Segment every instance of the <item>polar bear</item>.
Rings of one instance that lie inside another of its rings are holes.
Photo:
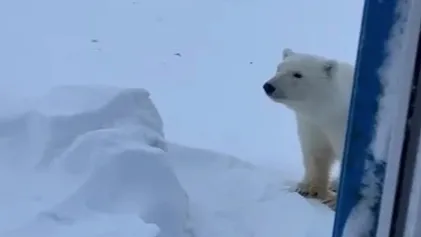
[[[266,95],[275,102],[280,103],[291,109],[295,112],[297,124],[297,130],[303,157],[305,172],[304,176],[297,186],[296,191],[304,196],[317,198],[330,207],[336,210],[336,193],[330,188],[338,183],[338,179],[330,182],[330,173],[335,160],[341,160],[344,146],[349,107],[353,84],[354,67],[350,64],[316,55],[295,52],[287,47],[283,52],[283,61],[278,65],[275,75],[262,86]]]

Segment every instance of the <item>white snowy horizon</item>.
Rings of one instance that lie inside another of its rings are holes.
[[[66,213],[72,209],[78,210],[78,200],[91,197],[83,191],[92,188],[108,192],[97,187],[97,182],[87,179],[89,175],[120,174],[118,170],[104,171],[80,160],[85,156],[95,160],[101,154],[107,157],[104,167],[121,153],[140,148],[146,158],[150,152],[149,145],[166,144],[169,160],[157,172],[169,178],[161,184],[172,189],[178,198],[162,201],[177,208],[175,219],[182,221],[186,212],[197,237],[277,236],[281,233],[293,233],[297,236],[325,236],[331,232],[333,213],[315,202],[303,199],[284,190],[285,182],[298,181],[302,174],[301,156],[292,111],[267,99],[261,86],[273,73],[285,47],[298,51],[318,54],[354,63],[358,41],[363,1],[341,2],[326,0],[319,2],[300,0],[294,2],[217,0],[199,2],[191,0],[169,1],[165,0],[81,1],[60,2],[49,0],[34,2],[0,1],[0,26],[3,32],[0,42],[0,119],[18,116],[29,109],[39,112],[28,115],[28,131],[9,130],[0,136],[0,163],[4,172],[0,189],[11,194],[0,199],[0,206],[9,210],[0,215],[0,233],[18,228],[14,236],[24,233],[36,233],[34,226],[41,225],[44,235],[66,236],[68,226],[52,230],[52,224],[39,217],[47,213],[47,217],[66,225],[66,220],[79,221],[68,234],[84,236],[131,236],[142,233],[149,237],[164,229],[178,230],[181,226],[166,226],[169,222],[151,221],[141,218],[144,223],[137,227],[138,219],[134,212],[114,216],[111,212],[130,209],[130,204],[142,210],[144,203],[131,202],[132,198],[163,190],[135,191],[128,188],[121,195],[129,200],[127,205],[108,206],[117,201],[104,200],[96,211],[82,209],[82,213]],[[104,105],[103,119],[121,116],[122,121],[133,121],[123,111],[138,111],[137,102],[143,105],[151,103],[159,114],[149,121],[140,115],[128,127],[108,123],[102,127],[85,127],[74,132],[78,138],[68,144],[57,142],[61,147],[52,147],[44,158],[46,142],[51,135],[68,139],[66,132],[50,130],[58,115],[73,122],[72,114],[89,113]],[[121,109],[116,112],[105,105],[121,93],[128,93],[137,100],[122,99]],[[151,136],[161,130],[145,126],[161,120],[163,137],[150,143]],[[58,160],[46,171],[27,171],[27,167],[39,168],[40,158],[43,164]],[[150,93],[150,102],[141,99],[137,87]],[[105,225],[110,227],[97,232],[88,227]],[[26,146],[27,152],[36,151],[39,157],[24,153],[19,146]],[[132,127],[143,127],[139,133],[127,133]],[[107,145],[116,143],[116,150],[107,151]],[[151,177],[146,172],[142,182]],[[188,202],[189,207],[183,208],[182,202]],[[84,174],[73,175],[74,169]],[[98,210],[109,214],[98,215]],[[34,187],[24,191],[26,185]],[[12,208],[18,204],[25,208]],[[14,213],[10,219],[5,214]],[[15,185],[7,181],[15,179]],[[309,228],[301,228],[304,222]],[[123,228],[128,232],[117,232]],[[126,143],[118,142],[122,138]]]

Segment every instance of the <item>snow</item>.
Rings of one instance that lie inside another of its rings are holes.
[[[393,26],[388,40],[386,46],[386,52],[387,56],[379,71],[383,88],[383,94],[379,100],[379,111],[377,115],[377,124],[375,133],[375,137],[371,145],[371,150],[376,161],[385,161],[387,156],[390,142],[393,132],[399,131],[403,133],[402,128],[404,125],[404,119],[397,117],[401,114],[406,114],[409,98],[412,79],[413,63],[408,63],[408,58],[415,63],[415,56],[413,43],[416,39],[410,29],[417,26],[418,19],[409,19],[409,11],[412,7],[411,3],[404,2],[399,2],[396,10],[397,18]],[[400,125],[396,131],[392,131],[396,124],[397,119]],[[397,77],[404,78],[400,80],[396,80]]]
[[[303,172],[293,115],[290,111],[269,101],[261,90],[262,84],[272,73],[281,57],[282,48],[289,47],[301,51],[326,55],[348,61],[354,61],[359,31],[362,1],[342,2],[327,0],[323,3],[306,0],[290,2],[265,0],[259,1],[216,0],[212,1],[75,0],[67,1],[40,0],[35,2],[0,1],[0,52],[0,144],[0,236],[36,237],[99,236],[127,237],[131,236],[214,237],[275,236],[314,237],[331,235],[334,213],[316,201],[304,199],[288,189],[300,179]],[[331,40],[331,32],[336,32],[334,46]]]
[[[303,199],[298,194],[288,191],[295,173],[286,167],[280,170],[256,165],[229,155],[202,149],[189,147],[166,141],[163,128],[164,124],[147,90],[140,88],[116,88],[97,86],[63,86],[55,88],[45,96],[33,99],[33,106],[20,114],[2,119],[0,123],[3,132],[0,137],[2,155],[0,160],[2,169],[0,183],[4,193],[0,198],[0,232],[3,237],[22,236],[93,236],[198,237],[229,236],[279,236],[289,232],[297,236],[325,236],[330,234],[333,221],[333,211],[315,201]]]
[[[122,236],[132,236],[142,233],[148,233],[147,236],[184,236],[184,226],[187,222],[188,199],[185,192],[171,168],[165,163],[163,155],[166,148],[163,136],[162,121],[153,104],[149,99],[149,93],[142,89],[127,89],[112,93],[106,97],[107,91],[96,88],[74,87],[64,87],[54,90],[41,101],[55,103],[41,103],[29,111],[14,118],[8,118],[1,122],[1,127],[13,129],[17,136],[11,136],[7,133],[3,135],[2,151],[9,155],[3,157],[2,162],[12,165],[16,168],[36,167],[41,173],[66,174],[69,179],[72,175],[81,182],[71,185],[74,189],[60,198],[58,203],[37,213],[34,219],[13,231],[19,236],[34,232],[41,236],[56,236],[83,229],[83,225],[97,225],[106,226],[106,229],[90,233],[81,233],[87,236],[105,236],[126,227],[111,227],[105,224],[115,219],[118,223],[142,223],[142,220],[159,225],[159,235],[156,235],[156,227],[138,228],[129,227],[130,231],[118,233]],[[78,107],[75,111],[59,102],[78,98],[87,101],[96,92],[103,92],[102,101],[95,106],[93,101],[90,108]],[[42,193],[36,193],[37,200],[41,201],[45,198]],[[55,176],[50,176],[51,179],[56,180]],[[67,227],[70,223],[72,228]]]

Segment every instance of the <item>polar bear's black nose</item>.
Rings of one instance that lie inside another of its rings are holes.
[[[273,93],[276,89],[273,85],[269,83],[265,83],[263,86],[263,88],[267,95],[272,95]]]

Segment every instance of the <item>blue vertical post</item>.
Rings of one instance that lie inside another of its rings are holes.
[[[341,176],[340,175],[341,184],[339,188],[338,200],[333,233],[333,237],[339,237],[343,236],[344,227],[347,220],[353,207],[355,207],[362,197],[360,192],[363,187],[361,183],[364,173],[364,168],[366,163],[374,163],[376,168],[375,174],[380,180],[384,180],[385,168],[385,163],[376,163],[369,149],[375,134],[376,114],[378,110],[378,100],[382,92],[381,83],[381,79],[378,73],[378,69],[383,65],[386,57],[386,43],[396,19],[395,14],[399,0],[365,0],[359,42],[358,52],[355,67],[354,84],[347,130]],[[380,198],[372,210],[375,218],[373,225],[369,231],[365,236],[376,236],[376,232],[379,214]],[[379,190],[383,189],[381,184]]]

